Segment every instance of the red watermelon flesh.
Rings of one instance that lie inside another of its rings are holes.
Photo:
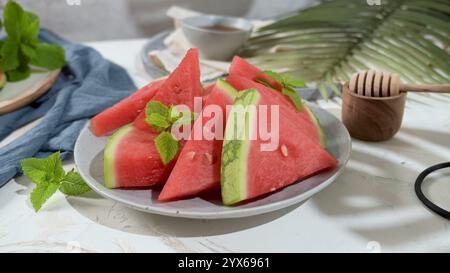
[[[235,75],[243,77],[254,80],[257,75],[262,71],[258,68],[252,65],[245,60],[243,59],[238,56],[234,56],[234,57],[230,66],[229,71],[229,75]]]
[[[215,86],[215,84],[209,84],[205,86],[204,89],[203,96],[205,96],[209,95],[214,88]]]
[[[139,130],[130,124],[121,128],[110,137],[106,146],[104,156],[105,187],[111,188],[148,187],[166,181],[174,165],[176,160],[171,161],[168,165],[164,165],[161,160],[153,140],[159,135],[149,130]],[[184,145],[184,141],[180,141],[180,145]]]
[[[176,164],[161,193],[158,199],[160,201],[167,201],[184,198],[199,194],[220,187],[220,177],[221,155],[223,139],[223,132],[217,131],[216,139],[208,140],[204,138],[200,140],[195,140],[192,136],[198,129],[203,130],[202,125],[213,124],[214,121],[221,122],[224,129],[227,118],[222,116],[208,115],[203,111],[201,118],[197,119],[193,127],[192,135],[190,140],[188,140],[180,154]],[[206,101],[205,106],[210,105],[216,105],[220,107],[222,113],[226,113],[226,105],[232,105],[237,91],[229,85],[224,80],[218,80],[214,88],[211,92]]]
[[[278,148],[273,151],[261,151],[261,146],[264,142],[259,139],[253,140],[246,139],[242,140],[233,139],[224,141],[222,152],[222,166],[221,171],[222,197],[224,204],[231,205],[269,193],[311,176],[321,171],[335,167],[338,163],[336,159],[325,150],[316,142],[305,136],[305,131],[295,124],[295,115],[291,113],[290,117],[280,118],[279,123],[280,132]],[[241,92],[238,96],[234,105],[255,105],[258,109],[259,105],[275,105],[279,102],[267,93],[258,92],[255,88]],[[248,126],[254,130],[256,121],[251,116],[247,116]],[[225,131],[233,130],[234,126],[231,115]]]
[[[198,49],[195,48],[188,51],[183,59],[176,69],[172,72],[151,100],[154,101],[159,101],[168,106],[182,104],[188,106],[193,112],[194,108],[194,97],[201,97],[203,92],[203,88],[200,82],[200,71],[199,64]],[[144,121],[145,117],[145,110],[133,121],[135,126],[140,129],[150,129],[151,127]]]
[[[152,98],[164,82],[164,79],[159,79],[145,86],[134,93],[111,107],[106,109],[91,119],[91,130],[95,136],[102,136],[119,128],[133,121],[145,107],[146,103],[152,99]]]
[[[235,76],[243,77],[248,79],[252,81],[258,82],[258,79],[261,79],[268,83],[276,90],[281,91],[283,88],[282,84],[278,82],[262,72],[260,69],[252,65],[243,59],[236,56],[233,60],[233,62],[231,65],[230,71],[228,79],[229,82],[233,81],[235,85],[242,81]],[[327,139],[320,122],[311,110],[304,102],[303,104],[303,110],[306,111],[307,120],[309,120],[316,128],[316,130],[320,144],[323,148],[327,146]],[[252,88],[256,88],[256,87],[245,84],[242,89]],[[289,100],[289,105],[297,110],[293,104]],[[239,90],[242,90],[237,87]]]
[[[320,143],[320,137],[318,132],[314,124],[313,124],[307,111],[298,111],[292,103],[286,99],[284,95],[270,88],[258,83],[242,77],[235,75],[231,75],[227,78],[227,82],[231,84],[235,88],[240,91],[248,89],[253,88],[257,90],[264,95],[272,97],[274,101],[274,103],[280,105],[280,116],[290,116],[296,126],[300,127],[304,132],[304,134],[312,140]]]

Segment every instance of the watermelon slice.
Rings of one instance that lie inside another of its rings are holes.
[[[289,116],[300,129],[304,131],[305,136],[309,137],[312,141],[320,142],[320,136],[319,132],[311,120],[309,115],[307,111],[298,111],[295,107],[290,101],[286,99],[284,95],[277,91],[266,86],[251,80],[238,76],[234,75],[230,75],[227,79],[227,83],[228,82],[239,91],[253,88],[257,90],[266,96],[269,96],[273,98],[274,102],[280,106],[280,115],[285,116]]]
[[[189,50],[179,65],[170,75],[165,81],[151,100],[154,101],[159,101],[166,105],[177,105],[182,104],[188,106],[194,112],[194,97],[202,97],[203,88],[200,82],[200,71],[199,64],[198,49],[194,48]],[[142,111],[133,123],[137,128],[146,130],[152,128],[145,121],[145,111]]]
[[[146,103],[151,100],[164,82],[164,79],[160,79],[150,83],[128,97],[109,108],[106,109],[91,119],[91,130],[95,136],[102,136],[123,126],[133,121],[145,107]]]
[[[125,187],[137,187],[150,186],[161,183],[166,181],[176,161],[176,157],[168,165],[164,165],[161,160],[153,140],[159,135],[145,121],[145,111],[142,111],[132,124],[124,127],[111,136],[107,144],[104,155],[105,161],[105,185],[110,188]],[[201,96],[202,90],[200,83],[200,78],[198,56],[198,50],[190,49],[180,64],[168,78],[164,81],[151,100],[159,101],[167,105],[176,105],[183,104],[194,109],[194,96]],[[180,147],[184,145],[185,141],[180,139]]]
[[[222,156],[221,179],[222,198],[225,205],[231,205],[272,192],[322,171],[338,165],[336,159],[325,150],[316,142],[305,136],[305,132],[293,121],[297,118],[294,112],[285,113],[291,115],[279,118],[279,142],[278,149],[271,151],[261,151],[262,140],[257,136],[255,141],[248,137],[256,134],[257,114],[252,114],[248,112],[245,117],[245,128],[250,128],[250,134],[242,139],[225,139],[223,143]],[[236,99],[226,127],[226,135],[230,134],[229,130],[233,131],[236,125],[233,111],[234,107],[244,107],[266,105],[277,105],[279,101],[268,93],[259,92],[254,88],[240,93]],[[271,127],[269,118],[268,122]]]
[[[243,59],[238,56],[234,56],[232,60],[232,62],[229,69],[229,75],[235,75],[243,77],[254,80],[256,76],[260,74],[261,70],[258,68],[252,65]]]
[[[259,78],[267,82],[277,90],[280,91],[283,89],[282,85],[262,72],[260,69],[252,65],[245,60],[237,56],[235,56],[230,67],[230,75],[227,80],[229,82],[236,88],[239,90],[243,90],[251,88],[255,88],[259,91],[258,85],[252,85],[247,82],[241,80],[241,77],[247,78],[249,80],[257,82]],[[322,127],[318,119],[304,102],[303,104],[303,109],[306,109],[306,116],[309,121],[316,127],[316,133],[320,143],[322,147],[326,147],[327,143],[327,140]],[[293,104],[289,102],[289,103],[294,109],[295,107]]]
[[[159,135],[149,130],[140,130],[129,124],[116,131],[108,140],[104,153],[104,167],[105,185],[107,188],[136,187],[146,187],[151,186],[167,179],[175,163],[175,159],[166,166],[162,163],[153,140]]]
[[[201,140],[196,140],[192,137],[197,129],[203,130],[202,125],[213,124],[214,120],[223,121],[222,128],[225,128],[226,117],[207,114],[207,116],[204,110],[202,116],[195,123],[191,134],[191,138],[186,144],[180,154],[176,164],[161,193],[158,199],[160,201],[166,201],[184,198],[199,194],[215,188],[220,188],[220,167],[223,136],[223,131],[214,128],[217,139],[208,140],[203,137]],[[210,105],[218,105],[221,109],[222,113],[226,113],[226,105],[232,105],[234,98],[237,94],[237,91],[223,80],[218,80],[214,88],[206,100],[205,106]]]

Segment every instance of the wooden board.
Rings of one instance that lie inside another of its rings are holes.
[[[28,79],[18,82],[12,83],[8,82],[0,92],[0,115],[2,115],[11,112],[32,102],[41,96],[48,91],[55,81],[60,73],[60,69],[48,72],[44,72],[32,73]]]

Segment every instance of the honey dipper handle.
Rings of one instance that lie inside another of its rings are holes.
[[[450,85],[444,84],[435,85],[427,84],[420,84],[422,85],[416,84],[401,84],[400,87],[400,91],[405,92],[405,91],[412,92],[423,92],[444,93],[450,93]]]

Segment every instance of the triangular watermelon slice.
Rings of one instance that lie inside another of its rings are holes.
[[[91,119],[91,130],[95,136],[102,136],[119,128],[135,120],[145,107],[147,102],[150,101],[164,82],[164,79],[158,79],[145,86],[134,93],[111,107],[106,109]]]
[[[280,115],[289,116],[292,121],[302,130],[304,131],[305,136],[309,137],[310,139],[319,143],[320,141],[320,136],[317,129],[312,122],[309,116],[307,111],[298,111],[289,100],[286,99],[284,95],[266,86],[251,80],[235,75],[230,75],[226,80],[234,87],[240,91],[253,88],[266,96],[272,97],[274,102],[280,106]]]
[[[212,189],[220,187],[220,167],[223,136],[223,130],[225,127],[226,117],[207,114],[204,110],[201,117],[196,120],[191,135],[191,139],[187,141],[183,149],[180,154],[176,164],[165,185],[158,199],[160,201],[168,201],[192,196]],[[205,103],[205,107],[209,105],[215,105],[220,107],[222,113],[226,113],[226,106],[233,104],[234,98],[237,94],[237,91],[223,80],[218,80],[214,88],[208,96]],[[216,139],[207,140],[202,133],[204,126],[208,126],[216,122],[222,122],[222,131],[215,127],[211,130],[215,132]],[[200,136],[203,136],[201,140],[197,140],[192,136],[200,129]]]
[[[151,100],[154,101],[159,101],[168,106],[182,104],[188,106],[194,112],[194,97],[202,97],[203,88],[200,82],[200,73],[198,49],[194,48],[189,50],[188,50],[185,56],[179,65],[170,75]],[[134,122],[135,126],[140,129],[152,129],[145,121],[145,110],[139,115]]]
[[[111,136],[106,147],[104,157],[106,186],[110,188],[125,187],[137,187],[150,186],[165,182],[169,175],[176,161],[176,157],[167,165],[163,164],[154,143],[154,139],[159,135],[145,121],[145,111],[142,111],[133,123],[121,129]],[[159,101],[167,105],[177,105],[182,104],[187,105],[190,109],[194,109],[194,97],[200,97],[202,92],[202,87],[200,84],[200,77],[198,55],[198,49],[190,49],[180,64],[168,78],[163,83],[151,100]],[[185,141],[180,139],[180,148],[184,145]]]
[[[166,166],[162,163],[155,145],[154,139],[159,135],[149,130],[140,130],[130,124],[123,127],[113,134],[108,140],[104,153],[104,165],[105,187],[111,188],[148,187],[166,180],[175,163],[175,159]]]
[[[261,73],[260,69],[254,66],[238,56],[234,56],[232,60],[232,62],[229,69],[229,75],[235,75],[247,78],[248,79],[255,79],[255,77]]]
[[[291,112],[290,116],[280,117],[279,121],[279,147],[273,151],[261,151],[261,144],[265,143],[258,137],[253,141],[249,136],[257,135],[255,129],[258,115],[250,112],[245,115],[245,128],[250,128],[250,132],[242,139],[226,138],[223,143],[222,156],[221,179],[222,198],[225,205],[231,205],[272,192],[322,171],[336,166],[337,160],[325,150],[316,142],[305,136],[304,131],[294,123],[295,114]],[[226,137],[232,134],[238,123],[234,122],[236,118],[233,113],[234,107],[249,107],[253,105],[258,109],[262,105],[277,105],[279,101],[267,93],[259,92],[255,89],[250,89],[239,93],[231,110],[225,132]]]
[[[245,60],[237,56],[235,56],[232,61],[230,68],[229,76],[227,79],[228,82],[240,91],[251,88],[255,88],[260,92],[260,88],[257,86],[265,86],[257,82],[257,79],[263,79],[274,87],[279,91],[282,89],[282,85],[275,80],[271,78],[265,74],[258,68],[249,63]],[[317,138],[320,143],[322,147],[326,147],[327,139],[320,122],[314,114],[309,108],[306,103],[303,102],[302,107],[305,110],[302,112],[297,110],[293,104],[289,100],[285,100],[288,102],[287,105],[298,111],[300,116],[313,124],[316,129]],[[251,84],[247,81],[243,81],[242,78],[245,78],[254,82],[258,85]],[[285,97],[280,93],[276,95],[279,97]]]

